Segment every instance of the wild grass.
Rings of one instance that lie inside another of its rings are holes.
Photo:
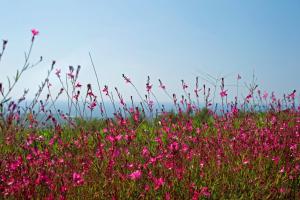
[[[295,101],[295,91],[278,99],[275,94],[261,93],[257,85],[253,83],[249,85],[249,93],[239,102],[237,96],[233,101],[229,102],[224,78],[220,79],[220,91],[215,87],[209,88],[205,84],[200,89],[198,77],[194,89],[194,100],[188,90],[189,86],[182,80],[183,95],[178,99],[176,94],[169,94],[163,82],[159,79],[159,86],[174,104],[172,112],[166,109],[158,101],[152,90],[153,85],[147,76],[145,99],[126,75],[121,76],[134,88],[141,100],[138,104],[131,98],[131,103],[126,103],[117,87],[114,94],[107,86],[95,92],[90,84],[83,89],[78,79],[80,68],[70,67],[64,82],[59,68],[54,72],[60,81],[62,90],[56,95],[52,94],[49,76],[55,68],[54,60],[48,74],[32,102],[26,107],[20,106],[27,93],[26,91],[20,98],[10,97],[10,93],[23,73],[30,69],[29,56],[38,33],[33,29],[30,49],[25,60],[25,66],[6,86],[1,81],[0,148],[0,198],[7,199],[183,199],[300,199],[300,110]],[[97,95],[102,94],[108,97],[114,109],[114,118],[108,118],[104,100],[98,101]],[[68,97],[68,108],[64,112],[55,106],[62,94]],[[223,102],[216,109],[215,97],[219,94]],[[95,109],[99,109],[103,117],[99,118],[92,117]],[[4,41],[0,61],[8,42]],[[44,99],[41,94],[45,89],[48,93]],[[75,117],[70,116],[75,113]]]

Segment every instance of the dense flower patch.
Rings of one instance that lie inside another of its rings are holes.
[[[138,123],[125,119],[99,121],[92,124],[93,128],[86,128],[89,126],[79,125],[76,129],[62,128],[57,127],[53,130],[44,130],[30,129],[23,132],[15,129],[6,135],[6,140],[1,143],[1,176],[0,189],[3,197],[30,198],[74,198],[78,195],[88,198],[113,198],[117,199],[136,198],[153,198],[160,197],[168,199],[178,198],[185,199],[212,198],[212,199],[245,197],[257,199],[270,198],[292,198],[299,195],[300,153],[299,147],[300,141],[299,133],[300,121],[299,112],[287,111],[286,112],[253,114],[247,113],[243,115],[209,116],[203,121],[199,121],[199,117],[182,114],[165,114],[156,119],[153,124],[145,121]]]
[[[129,77],[122,75],[126,83],[133,86],[141,100],[137,106],[131,97],[131,105],[124,100],[118,88],[114,88],[120,107],[118,109],[108,85],[96,92],[89,83],[84,90],[78,79],[80,65],[75,69],[71,65],[66,75],[68,86],[62,78],[61,70],[57,68],[54,73],[61,83],[61,89],[55,97],[52,93],[49,77],[57,62],[52,62],[51,68],[31,104],[22,109],[20,105],[25,98],[27,91],[16,101],[8,96],[23,73],[40,62],[33,65],[29,65],[29,56],[39,31],[33,28],[30,50],[26,55],[24,67],[16,75],[6,88],[0,82],[0,115],[0,198],[15,199],[191,199],[296,199],[300,197],[300,107],[297,108],[295,101],[296,90],[279,100],[274,93],[261,92],[256,84],[250,84],[249,92],[240,102],[236,96],[231,103],[228,99],[228,91],[222,77],[219,92],[204,85],[200,88],[197,76],[194,90],[195,100],[191,99],[190,86],[182,79],[183,94],[179,100],[175,94],[169,95],[163,82],[159,79],[159,86],[174,104],[173,111],[169,111],[161,105],[152,91],[153,85],[147,77],[145,98],[144,99]],[[54,106],[61,95],[68,96],[68,111],[61,111]],[[109,99],[114,109],[114,118],[108,118],[102,94]],[[215,94],[219,94],[221,99],[220,109],[215,109]],[[92,114],[97,108],[103,117],[99,119],[93,118]],[[7,43],[4,39],[0,62]],[[45,99],[41,97],[42,91],[48,89]],[[202,108],[199,103],[200,99],[204,101]],[[156,112],[157,106],[162,112]],[[242,78],[238,75],[237,81]],[[76,117],[71,117],[72,112]]]

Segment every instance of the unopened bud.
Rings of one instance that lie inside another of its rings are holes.
[[[7,40],[3,40],[3,50],[4,50],[8,42]]]

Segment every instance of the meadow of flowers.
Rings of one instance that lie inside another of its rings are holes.
[[[101,87],[98,81],[96,87],[89,84],[84,86],[79,82],[80,66],[75,68],[71,66],[65,74],[52,63],[47,75],[32,100],[24,106],[28,90],[18,97],[11,97],[11,92],[23,74],[40,63],[42,58],[32,64],[30,60],[30,55],[39,32],[33,28],[30,47],[25,56],[24,66],[6,83],[0,81],[0,199],[175,199],[300,199],[300,108],[296,102],[296,89],[280,98],[273,93],[261,92],[255,83],[250,84],[248,94],[242,98],[235,97],[233,101],[229,101],[224,78],[219,81],[219,85],[211,88],[207,85],[201,85],[198,76],[195,80],[195,86],[190,86],[182,79],[182,95],[170,94],[162,80],[158,80],[158,87],[165,93],[173,104],[173,110],[166,109],[157,99],[152,90],[154,85],[148,76],[145,87],[145,95],[139,91],[130,78],[123,74],[122,77],[128,86],[134,88],[139,99],[124,100],[118,88]],[[49,78],[54,73],[60,84],[61,90],[54,95]],[[63,96],[67,97],[67,107],[64,111],[57,108],[56,103]],[[109,98],[115,117],[109,117],[104,97]],[[8,42],[4,40],[0,56],[0,65]],[[103,117],[97,118],[92,114],[98,110]],[[216,104],[215,97],[220,97],[222,103]],[[94,67],[94,72],[98,80],[97,73]],[[238,75],[237,82],[242,78]]]

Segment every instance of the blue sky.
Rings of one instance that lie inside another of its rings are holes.
[[[17,86],[14,95],[19,95],[24,88],[30,88],[29,96],[33,96],[51,64],[52,60],[57,60],[56,68],[61,68],[65,73],[70,65],[82,65],[81,82],[85,84],[90,82],[96,84],[87,52],[91,51],[100,79],[101,85],[107,84],[111,88],[118,86],[126,99],[135,91],[124,82],[120,74],[124,73],[129,76],[140,90],[144,92],[147,75],[150,75],[154,84],[154,91],[162,102],[168,98],[158,89],[158,77],[164,81],[170,93],[175,92],[180,93],[181,78],[185,80],[189,85],[194,85],[195,76],[205,72],[217,77],[226,76],[225,83],[234,84],[238,73],[242,76],[241,85],[251,80],[253,71],[262,90],[274,91],[279,94],[295,89],[300,90],[300,65],[300,1],[287,0],[283,1],[277,0],[227,1],[223,0],[217,1],[211,0],[207,1],[193,0],[186,1],[168,0],[159,1],[155,0],[104,1],[100,0],[80,1],[72,0],[32,1],[11,0],[1,2],[0,23],[0,39],[5,39],[9,41],[6,53],[0,65],[0,82],[6,82],[6,76],[12,76],[17,69],[21,67],[24,59],[24,51],[28,48],[31,36],[30,29],[37,28],[40,32],[35,44],[32,56],[33,63],[41,54],[44,58],[44,62],[24,75]],[[51,76],[52,85],[59,85],[55,76]],[[235,88],[229,87],[229,95],[235,96]]]

